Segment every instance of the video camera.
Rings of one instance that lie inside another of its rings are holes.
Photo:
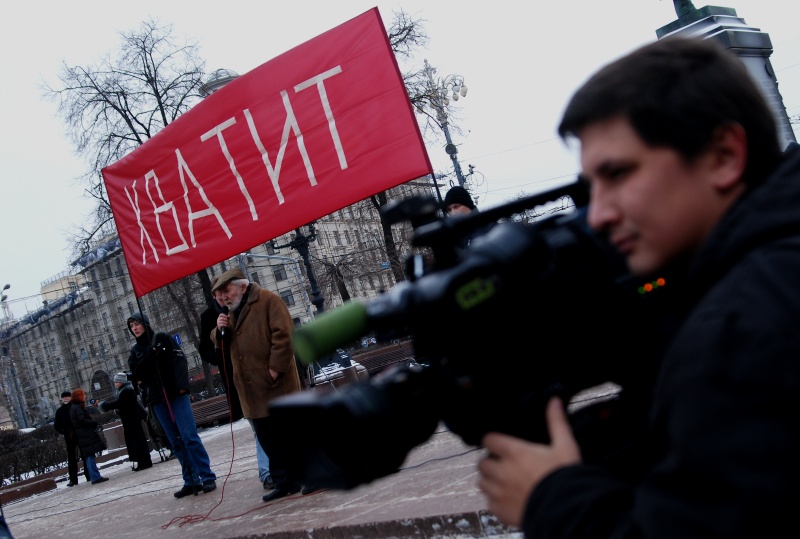
[[[287,460],[290,475],[310,486],[347,489],[396,472],[410,450],[427,440],[441,422],[470,445],[479,445],[485,433],[495,430],[538,442],[549,440],[543,411],[548,400],[556,394],[566,402],[580,391],[608,381],[621,381],[637,372],[636,366],[656,347],[642,298],[621,257],[586,225],[587,189],[579,182],[462,218],[437,218],[438,206],[432,198],[410,199],[386,210],[393,219],[410,221],[414,228],[414,245],[432,251],[432,257],[412,256],[406,269],[408,279],[369,303],[350,301],[295,331],[295,352],[306,365],[372,331],[380,342],[411,335],[416,362],[383,371],[370,380],[354,383],[330,393],[302,392],[274,400],[269,411],[275,425],[274,439]],[[610,438],[608,425],[601,425],[612,409],[607,407],[569,416],[585,461],[601,461],[620,449],[622,425]],[[574,210],[554,214],[529,224],[514,218],[523,212],[567,197],[574,202]],[[464,248],[463,237],[485,230]]]

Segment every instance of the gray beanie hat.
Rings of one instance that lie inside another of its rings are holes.
[[[124,383],[128,381],[128,377],[126,373],[122,372],[115,374],[113,381],[116,382],[114,383],[119,382]]]

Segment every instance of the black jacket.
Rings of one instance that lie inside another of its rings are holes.
[[[221,356],[220,349],[216,348],[211,338],[211,333],[216,326],[218,316],[222,312],[219,306],[215,300],[213,305],[204,310],[200,316],[200,330],[199,347],[198,351],[202,360],[212,365],[217,366],[221,366]]]
[[[202,312],[200,317],[201,321],[199,330],[200,336],[199,352],[202,360],[212,365],[219,367],[219,374],[228,398],[229,407],[232,421],[236,421],[242,418],[243,414],[237,389],[233,381],[233,367],[229,351],[230,343],[230,338],[219,339],[224,348],[216,348],[211,336],[212,331],[215,331],[218,316],[223,311],[215,300],[212,305]]]
[[[147,417],[147,412],[138,401],[136,392],[131,382],[125,382],[119,389],[115,398],[100,403],[99,408],[103,411],[116,410],[122,422],[124,438],[130,459],[135,462],[150,462],[150,451],[142,423]]]
[[[645,476],[638,482],[625,481],[602,466],[577,465],[555,471],[539,484],[529,499],[523,526],[528,537],[660,537],[683,538],[740,537],[777,537],[796,527],[795,511],[800,503],[800,386],[800,289],[797,284],[800,273],[800,147],[792,144],[782,164],[766,184],[751,190],[728,212],[684,274],[685,281],[679,289],[684,314],[682,322],[662,359],[649,416],[649,439],[654,455]]]
[[[170,401],[181,394],[190,394],[187,360],[181,348],[169,335],[163,332],[155,333],[152,329],[146,316],[137,313],[130,316],[128,320],[135,319],[144,325],[147,331],[136,340],[136,344],[132,347],[128,360],[128,364],[134,378],[139,381],[145,386],[149,404],[156,404],[165,402],[164,395],[165,390]]]
[[[85,407],[76,402],[69,403],[70,409],[70,417],[76,436],[78,445],[84,458],[94,454],[99,453],[106,449],[105,445],[99,434],[96,430],[98,426],[97,421],[93,420]]]
[[[70,415],[71,402],[61,405],[56,412],[55,416],[54,427],[59,434],[63,435],[66,441],[75,441],[75,434]]]

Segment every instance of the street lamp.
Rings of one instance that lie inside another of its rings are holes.
[[[311,302],[305,287],[304,280],[299,268],[299,263],[295,258],[277,255],[265,255],[247,254],[246,256],[250,258],[259,258],[271,260],[279,260],[282,262],[288,262],[297,279],[304,298],[304,305],[306,306],[309,317],[309,319],[313,319],[314,315],[311,308]],[[240,268],[247,275],[247,270],[244,255],[240,254],[237,258]]]
[[[446,142],[445,151],[451,158],[459,185],[464,187],[466,180],[457,157],[458,152],[457,147],[453,144],[449,128],[447,109],[451,101],[457,101],[462,97],[466,97],[468,90],[463,77],[455,75],[451,75],[443,79],[433,79],[437,69],[430,66],[426,58],[423,71],[427,78],[428,89],[422,103],[426,100],[436,113],[436,120],[445,135]],[[417,107],[417,114],[425,114],[424,107],[420,103]]]
[[[11,319],[10,309],[7,302],[8,297],[5,293],[0,293],[0,305],[2,305],[3,316],[5,320]],[[2,289],[2,292],[4,292],[12,286],[9,284],[5,284]]]
[[[324,312],[324,298],[320,293],[310,260],[309,255],[309,244],[316,240],[315,223],[313,222],[308,225],[309,229],[309,236],[303,234],[300,228],[295,228],[295,237],[291,242],[281,245],[277,245],[274,239],[270,241],[270,247],[275,250],[287,247],[295,249],[301,256],[303,260],[312,294],[311,302],[316,308],[318,314]]]

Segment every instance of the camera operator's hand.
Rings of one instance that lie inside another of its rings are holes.
[[[561,400],[554,396],[548,403],[546,415],[551,442],[549,445],[531,442],[504,434],[490,433],[483,437],[482,444],[490,454],[480,461],[478,468],[481,476],[479,487],[488,498],[489,510],[496,514],[506,525],[521,526],[527,501],[534,489],[544,477],[559,468],[581,462],[580,449],[574,437]]]

